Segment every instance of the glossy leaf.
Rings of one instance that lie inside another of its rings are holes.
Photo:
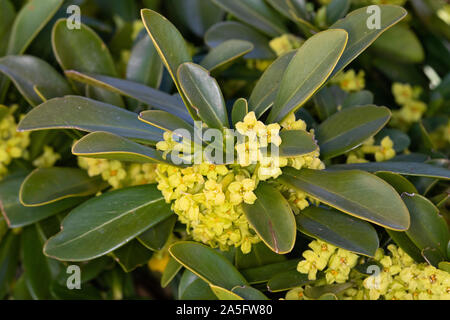
[[[44,219],[73,207],[79,203],[85,200],[85,198],[68,198],[44,206],[36,207],[25,207],[20,203],[19,196],[21,186],[27,174],[19,174],[19,175],[8,177],[0,182],[0,207],[2,212],[10,227],[13,228],[23,227]]]
[[[178,298],[181,300],[217,300],[216,295],[212,291],[209,285],[204,281],[189,270],[185,270],[180,280],[180,283],[178,287]]]
[[[437,249],[436,253],[442,260],[436,260],[430,261],[435,265],[441,261],[445,260],[447,255],[447,244],[450,238],[449,231],[445,220],[439,213],[439,211],[429,200],[422,196],[416,194],[410,195],[412,194],[403,193],[402,198],[407,206],[411,216],[411,226],[406,232],[407,235],[420,250],[431,249]]]
[[[375,162],[355,164],[350,164],[334,165],[329,168],[331,170],[352,170],[356,169],[371,172],[389,172],[396,173],[409,176],[414,176],[431,177],[439,179],[450,180],[450,170],[445,168],[429,164],[417,162],[389,161],[385,161],[383,162]]]
[[[49,168],[39,168],[35,170],[29,175],[25,179],[20,188],[20,200],[23,205],[31,207],[44,205],[68,198],[75,197],[83,197],[96,194],[105,187],[100,177],[89,177],[85,170],[75,168],[51,167]]]
[[[208,126],[210,128],[222,129],[229,126],[225,103],[221,90],[216,80],[209,75],[208,71],[198,65],[191,63],[184,63],[179,68],[177,74],[181,89],[188,100],[195,110],[197,114]]]
[[[204,57],[200,63],[200,65],[211,72],[218,70],[222,70],[240,58],[248,53],[253,50],[253,44],[250,42],[242,40],[235,40],[231,39],[233,40],[228,40],[220,44],[214,48]]]
[[[163,74],[163,64],[150,38],[145,36],[134,45],[131,51],[127,66],[126,75],[126,79],[133,81],[149,86],[153,88],[158,88],[161,82]]]
[[[361,219],[377,224],[389,229],[403,231],[409,228],[410,220],[408,210],[400,197],[395,191],[395,189],[383,180],[366,172],[357,170],[340,172],[305,169],[298,170],[291,168],[285,168],[281,180],[286,183],[297,189],[305,192],[315,198],[339,210]]]
[[[342,154],[353,149],[375,134],[384,127],[390,118],[391,113],[387,107],[368,106],[358,107],[345,109],[333,115],[323,122],[317,129],[317,138],[319,142],[321,157],[330,158]]]
[[[174,215],[150,228],[140,235],[138,239],[144,246],[151,250],[158,251],[163,249],[172,234],[173,229],[175,224],[178,218]]]
[[[186,43],[181,34],[171,22],[157,12],[147,9],[142,9],[141,14],[142,20],[147,31],[156,49],[179,91],[185,103],[187,102],[181,91],[177,76],[177,71],[180,65],[186,62],[190,62],[192,60]],[[189,112],[192,117],[196,118],[196,114],[190,105],[186,104]]]
[[[191,117],[182,102],[176,97],[133,81],[125,80],[101,75],[80,73],[76,71],[71,70],[65,72],[66,76],[70,78],[93,86],[97,86],[129,97],[137,100],[151,107],[165,111],[166,111],[175,115],[192,124],[193,121]]]
[[[162,140],[162,131],[139,121],[137,114],[118,107],[87,98],[76,96],[68,96],[63,98],[54,98],[40,105],[29,112],[20,122],[18,126],[18,131],[32,131],[46,129],[63,129],[67,128],[76,129],[89,132],[100,131],[108,132],[129,138],[141,141],[155,143]]]
[[[303,286],[314,281],[309,280],[307,274],[303,274],[295,270],[289,270],[291,271],[286,271],[276,275],[269,280],[267,284],[267,287],[270,292],[286,291],[299,286]]]
[[[148,110],[140,113],[138,119],[150,125],[165,131],[172,132],[177,132],[179,137],[184,137],[189,140],[193,142],[195,136],[194,127],[180,118],[172,114],[165,111],[157,110]]]
[[[226,41],[235,39],[247,41],[253,43],[254,49],[244,57],[246,58],[253,59],[272,59],[276,57],[275,53],[272,50],[269,45],[269,38],[260,33],[256,30],[244,24],[234,21],[225,21],[214,25],[209,29],[205,35],[205,41],[209,47],[214,48]]]
[[[112,253],[115,259],[119,264],[125,272],[130,272],[138,267],[143,265],[147,263],[150,259],[153,253],[149,249],[144,246],[138,241],[135,239],[129,242]]]
[[[238,285],[246,285],[247,281],[225,257],[213,249],[202,244],[192,242],[183,241],[173,244],[169,249],[170,253],[178,262],[205,281],[209,283],[229,290]]]
[[[353,11],[344,18],[339,20],[330,27],[333,29],[344,29],[348,34],[348,42],[344,52],[332,73],[330,78],[346,67],[349,63],[355,59],[386,30],[391,27],[405,17],[407,12],[404,8],[392,5],[379,5],[380,13],[380,28],[368,28],[367,25],[369,18],[374,14],[371,12],[367,12],[367,6]]]
[[[403,192],[412,193],[418,193],[417,189],[415,187],[409,180],[402,176],[398,174],[389,172],[380,172],[376,173],[376,175],[384,180],[394,187],[399,194],[402,194]]]
[[[162,156],[161,152],[150,147],[145,146],[119,136],[105,132],[93,132],[93,133],[86,135],[73,145],[72,152],[75,155],[90,158],[95,158],[115,160],[144,163],[166,163]]]
[[[87,201],[73,210],[62,222],[62,231],[48,240],[44,248],[45,254],[56,259],[67,261],[80,261],[93,259],[117,249],[149,228],[157,224],[171,215],[170,206],[166,204],[164,198],[154,184],[125,188],[108,192]],[[95,247],[91,243],[96,243]]]
[[[292,51],[283,55],[277,59],[270,65],[259,79],[251,94],[249,101],[249,111],[254,111],[258,119],[263,114],[271,107],[272,107],[277,95],[281,81],[286,70],[293,57],[296,53],[296,51]]]
[[[326,21],[328,25],[330,25],[334,23],[338,20],[344,17],[347,13],[350,7],[351,1],[349,0],[333,0],[327,5],[326,10]]]
[[[115,77],[117,74],[114,61],[107,47],[99,36],[90,28],[82,24],[80,29],[70,30],[67,26],[67,19],[60,19],[55,23],[52,33],[52,41],[53,51],[58,62],[63,70],[77,70],[81,72],[97,73]],[[122,107],[124,105],[122,99],[118,94],[110,92],[106,90],[97,88],[92,88],[93,96],[95,98],[114,105]],[[82,88],[78,87],[80,92]]]
[[[318,149],[316,142],[313,135],[305,131],[301,130],[282,130],[280,133],[280,137],[282,141],[279,147],[279,157],[292,157],[312,153]]]
[[[311,207],[302,210],[296,217],[297,226],[300,231],[308,235],[352,252],[368,256],[374,256],[379,244],[379,242],[376,230],[370,224],[366,222],[332,209],[327,209],[319,207]]]
[[[274,104],[267,120],[268,123],[280,121],[303,105],[322,85],[330,75],[343,52],[347,42],[347,33],[343,30],[328,30],[319,33],[308,39],[300,48],[290,62],[282,79],[278,93]]]
[[[7,50],[8,55],[23,54],[33,40],[55,14],[64,1],[62,0],[32,0],[27,3],[19,12],[11,28],[11,32],[9,40],[8,51]]]
[[[406,232],[400,232],[386,229],[386,231],[395,243],[405,252],[418,263],[420,263],[425,262],[420,249],[416,246],[408,236]]]
[[[346,97],[345,98],[342,103],[342,109],[358,106],[372,105],[374,102],[374,97],[373,93],[367,90],[362,90],[360,91],[351,93]]]
[[[255,0],[213,0],[216,4],[229,12],[240,20],[250,24],[268,36],[275,37],[283,34],[287,32],[287,30],[282,21],[283,19],[264,2]]]
[[[243,204],[243,208],[246,216],[250,224],[266,245],[275,252],[281,254],[286,253],[291,251],[295,243],[296,235],[295,219],[291,209],[287,201],[278,190],[266,183],[261,182],[255,192],[257,199],[253,205]]]
[[[12,80],[17,88],[27,101],[33,106],[39,105],[40,103],[44,102],[40,96],[36,93],[35,88],[38,88],[46,100],[47,99],[73,94],[69,85],[65,79],[45,61],[35,57],[23,55],[24,56],[8,56],[0,59],[0,70]]]

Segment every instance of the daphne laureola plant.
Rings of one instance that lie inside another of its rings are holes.
[[[450,299],[450,242],[448,204],[449,178],[448,67],[432,57],[422,72],[415,66],[425,60],[423,46],[408,24],[404,2],[392,4],[340,0],[312,2],[291,0],[207,0],[171,1],[159,8],[156,1],[143,1],[153,9],[142,8],[140,20],[122,21],[110,43],[113,55],[95,30],[101,22],[80,23],[77,28],[67,27],[74,19],[56,18],[69,4],[59,0],[31,0],[19,9],[10,34],[4,35],[0,24],[0,39],[10,39],[0,59],[2,100],[17,105],[0,107],[0,203],[4,219],[0,221],[0,296],[18,299],[69,299],[77,289],[81,298],[135,298],[141,277],[160,277],[162,287],[171,287],[172,297],[180,299],[395,299]],[[48,36],[55,59],[23,54],[35,36],[51,20]],[[436,11],[441,26],[427,32],[444,37],[448,23],[448,4]],[[132,5],[116,4],[120,13],[139,10],[134,0]],[[423,19],[414,7],[408,9],[417,25]],[[16,10],[7,0],[0,2],[2,10]],[[381,78],[393,83],[387,94]],[[426,74],[431,86],[419,86]],[[182,33],[196,39],[194,44],[186,41]],[[81,278],[66,271],[73,266]],[[131,40],[130,51],[123,42]],[[386,101],[385,107],[373,101]],[[362,67],[358,72],[348,66]],[[373,86],[373,93],[363,88]]]

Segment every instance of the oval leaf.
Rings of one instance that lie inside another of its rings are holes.
[[[35,88],[37,87],[44,97],[48,99],[72,94],[72,90],[66,80],[52,67],[45,61],[35,57],[23,55],[25,56],[8,56],[0,59],[0,71],[6,75],[13,81],[17,88],[27,101],[33,106],[35,106],[43,102],[42,98],[36,93]]]
[[[408,211],[402,200],[393,187],[381,179],[371,174],[361,171],[331,172],[318,170],[304,169],[298,170],[291,168],[284,168],[284,174],[281,179],[286,183],[339,210],[361,219],[380,225],[389,229],[402,231],[408,229],[410,224],[410,219]]]
[[[199,65],[212,72],[218,69],[222,70],[228,66],[236,60],[253,50],[253,44],[247,41],[241,40],[231,39],[233,40],[227,40],[211,50],[202,60]]]
[[[170,216],[172,211],[155,185],[143,185],[108,192],[87,201],[73,210],[62,222],[62,231],[48,240],[44,248],[44,253],[48,256],[59,260],[70,261],[81,261],[93,259],[108,253],[125,244],[149,228]]]
[[[146,124],[138,120],[137,114],[118,107],[87,98],[76,96],[69,96],[62,98],[54,98],[40,105],[27,114],[18,125],[18,131],[32,131],[46,129],[62,129],[67,128],[76,129],[89,132],[98,131],[103,131],[112,133],[129,138],[145,142],[155,143],[162,140],[162,131]]]
[[[280,132],[280,137],[282,141],[279,147],[279,157],[292,157],[311,153],[317,150],[318,148],[313,135],[305,131],[301,130],[284,130]]]
[[[379,241],[376,230],[369,223],[352,217],[335,210],[318,207],[308,207],[296,216],[297,227],[302,232],[313,237],[332,244],[336,246],[355,253],[373,257],[379,245]]]
[[[384,127],[390,118],[391,114],[390,110],[385,107],[370,106],[348,108],[336,113],[320,124],[317,130],[317,138],[319,142],[321,157],[330,158],[342,154],[356,147],[361,144],[366,140],[374,135]]]
[[[294,112],[304,104],[327,79],[333,70],[342,54],[346,45],[348,36],[344,30],[328,30],[316,34],[307,40],[300,48],[290,62],[282,79],[280,87],[274,104],[267,120],[267,123],[278,122],[285,118],[289,113]]]
[[[223,129],[223,127],[228,127],[228,119],[224,99],[216,80],[209,75],[208,71],[198,65],[191,63],[184,63],[179,68],[177,74],[181,89],[191,105],[196,111],[198,115],[210,128]]]
[[[246,285],[247,281],[227,259],[217,251],[199,243],[184,241],[173,244],[169,249],[170,254],[180,263],[208,283],[230,290],[234,287],[240,285]]]
[[[95,194],[105,187],[100,177],[89,177],[85,170],[74,168],[50,167],[52,168],[38,168],[28,175],[22,184],[20,190],[20,201],[23,205],[32,207],[45,205],[57,201],[67,198],[87,196]]]
[[[108,76],[117,76],[117,74],[114,61],[107,47],[99,36],[90,28],[82,24],[80,29],[70,30],[67,26],[67,19],[60,19],[55,24],[52,31],[52,41],[53,51],[58,62],[63,70],[69,70],[74,69],[83,72],[99,73]],[[106,90],[92,87],[93,97],[108,103],[119,106],[124,106],[122,98],[117,93],[112,93]],[[79,87],[78,89],[80,92],[84,89]]]
[[[291,251],[294,245],[296,237],[296,229],[294,216],[287,201],[278,190],[266,183],[260,183],[255,191],[257,199],[253,205],[243,204],[243,208],[246,216],[250,224],[268,247],[277,253],[281,254],[286,253]]]
[[[145,163],[152,163],[156,162],[161,163],[166,163],[162,156],[161,152],[150,147],[144,146],[119,136],[105,132],[95,132],[82,137],[73,147],[71,152],[75,155],[90,158],[96,158],[134,162]]]
[[[241,23],[234,21],[227,21],[225,22],[221,22],[214,25],[209,29],[205,35],[205,41],[207,45],[214,48],[226,41],[235,39],[247,41],[253,43],[254,49],[245,56],[245,58],[252,59],[274,59],[276,56],[269,45],[269,38],[250,27]]]

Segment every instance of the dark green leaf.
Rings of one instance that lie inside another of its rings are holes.
[[[51,257],[67,261],[80,261],[93,259],[115,250],[140,234],[150,227],[155,225],[171,215],[170,207],[155,185],[145,185],[126,188],[105,193],[100,196],[87,201],[73,210],[62,222],[62,231],[50,239],[44,248],[45,254]]]
[[[177,74],[179,83],[183,93],[195,110],[198,116],[207,124],[209,128],[223,129],[229,127],[225,103],[221,90],[216,80],[209,75],[209,72],[200,66],[193,63],[184,63],[179,68]]]
[[[29,225],[44,219],[73,207],[79,203],[85,200],[85,198],[68,198],[44,206],[36,207],[26,207],[22,205],[19,199],[20,188],[26,176],[21,174],[16,176],[8,177],[0,182],[0,207],[4,216],[7,220],[9,226],[13,228],[21,227]]]
[[[338,247],[360,254],[368,256],[374,256],[379,244],[378,234],[371,224],[340,212],[336,210],[332,210],[319,207],[308,207],[296,216],[297,227],[302,232],[313,237],[332,244]]]
[[[390,118],[391,114],[390,110],[385,107],[370,106],[365,106],[349,108],[336,113],[320,124],[317,130],[317,138],[319,142],[321,156],[328,158],[334,157],[353,149],[375,134],[384,127]]]
[[[162,140],[162,131],[146,124],[138,120],[138,115],[130,111],[94,100],[78,96],[69,96],[62,98],[56,98],[48,101],[35,108],[26,115],[18,125],[18,131],[32,131],[46,129],[62,129],[67,128],[76,129],[89,132],[100,131],[108,132],[129,138],[145,142],[156,142]]]
[[[67,198],[76,197],[82,197],[95,194],[105,187],[100,178],[101,177],[89,177],[85,170],[74,168],[53,167],[49,168],[38,168],[28,175],[22,184],[20,191],[20,200],[23,205],[32,207],[45,205],[54,202]]]
[[[133,81],[149,86],[153,88],[158,88],[161,82],[163,74],[163,64],[150,38],[148,37],[144,37],[133,46],[127,66],[126,75],[126,79]]]
[[[406,232],[407,235],[420,250],[431,249],[437,249],[436,253],[442,259],[438,261],[433,259],[432,264],[435,265],[441,261],[446,260],[447,252],[447,244],[450,238],[449,231],[445,220],[439,213],[439,211],[429,200],[422,196],[415,194],[410,194],[405,193],[401,196],[409,210],[411,217],[411,226]]]
[[[280,192],[267,183],[261,182],[255,192],[257,199],[253,205],[243,204],[243,208],[246,216],[250,224],[261,238],[265,244],[275,252],[281,254],[286,253],[291,251],[295,243],[296,235],[295,219],[291,209],[286,199],[282,196]]]
[[[23,55],[25,56],[8,56],[0,59],[0,70],[12,80],[20,92],[33,107],[45,101],[36,93],[35,88],[38,88],[39,92],[41,92],[45,99],[49,99],[72,94],[72,91],[64,77],[63,77],[46,62],[36,57]]]
[[[289,270],[291,271],[286,271],[278,274],[273,277],[269,280],[267,284],[267,288],[272,292],[286,291],[299,286],[303,286],[312,282],[314,282],[308,279],[308,275],[300,273],[296,270]]]
[[[181,278],[180,283],[178,287],[178,299],[183,300],[217,300],[217,298],[213,292],[208,284],[189,270],[185,270]]]
[[[150,259],[152,255],[152,252],[135,239],[129,242],[112,253],[115,259],[119,264],[125,272],[130,272],[138,267],[143,265],[147,263]]]
[[[316,142],[313,135],[303,130],[284,130],[280,132],[280,137],[282,142],[279,147],[279,157],[292,157],[312,153],[318,149]]]
[[[253,50],[253,44],[247,41],[241,40],[231,39],[233,40],[228,40],[220,44],[214,48],[204,57],[200,63],[200,65],[211,72],[218,70],[222,70],[234,62],[241,57]]]
[[[241,272],[250,284],[254,284],[263,283],[269,281],[274,275],[290,270],[292,270],[299,273],[295,270],[299,261],[300,260],[286,260],[288,261],[279,262],[251,268],[241,270]]]
[[[372,19],[374,19],[373,12],[367,12],[367,7],[361,8],[353,11],[344,18],[338,21],[330,27],[334,29],[344,29],[348,34],[348,43],[345,50],[330,77],[331,78],[344,68],[360,54],[382,34],[382,33],[405,17],[407,12],[404,8],[392,5],[379,5],[380,13],[380,28],[371,28],[369,29],[367,25],[369,21],[373,23]]]
[[[162,91],[160,91],[133,81],[93,74],[86,74],[71,70],[64,73],[70,78],[93,86],[97,86],[129,97],[137,100],[151,107],[169,112],[177,116],[190,123],[194,122],[193,121],[182,101],[175,96],[170,95]]]
[[[269,45],[269,38],[260,33],[256,30],[244,24],[234,21],[227,21],[225,22],[217,23],[210,28],[205,35],[205,41],[207,45],[213,48],[228,40],[232,40],[234,39],[247,41],[253,43],[254,49],[246,55],[245,58],[254,59],[272,59],[276,57],[275,53],[272,50]]]
[[[290,51],[277,59],[270,65],[259,79],[249,98],[249,111],[254,111],[257,118],[261,117],[267,110],[273,106],[284,74],[289,64],[296,53],[296,51]]]
[[[139,236],[138,239],[143,245],[151,250],[158,251],[163,249],[172,234],[173,229],[176,221],[177,221],[177,217],[174,215],[150,228]]]
[[[52,39],[53,51],[58,62],[63,70],[77,70],[81,72],[97,73],[115,77],[117,74],[114,61],[107,47],[99,36],[90,28],[82,24],[80,29],[76,29],[70,30],[67,26],[67,19],[60,19],[55,23],[52,33]],[[124,105],[122,99],[119,95],[100,88],[92,88],[93,97],[111,104],[122,107]],[[83,89],[78,86],[80,92]]]
[[[185,267],[197,275],[206,282],[216,285],[229,290],[238,285],[246,285],[247,281],[225,257],[215,250],[202,244],[192,242],[183,241],[173,244],[169,249],[170,254],[180,263]]]
[[[242,21],[250,24],[268,36],[275,37],[283,34],[287,32],[287,30],[283,23],[283,19],[264,2],[255,0],[212,0],[218,5]]]
[[[348,36],[344,30],[328,30],[319,33],[308,39],[300,48],[290,62],[282,79],[277,97],[266,122],[278,122],[302,106],[325,82],[333,70],[342,54],[346,45]]]
[[[339,210],[361,219],[377,224],[390,229],[402,231],[407,230],[410,224],[410,219],[408,211],[400,196],[395,191],[395,189],[383,180],[367,172],[355,170],[351,171],[340,172],[305,169],[298,170],[291,168],[285,168],[281,180],[295,188],[305,192],[315,198]]]
[[[382,162],[377,162],[354,164],[350,164],[334,165],[327,169],[334,170],[354,170],[352,169],[364,170],[370,172],[389,172],[396,173],[404,175],[413,176],[433,177],[435,178],[449,180],[450,178],[450,170],[440,167],[433,165],[423,163],[415,162],[391,161],[386,161]]]

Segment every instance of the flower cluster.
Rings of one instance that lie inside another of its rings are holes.
[[[418,99],[422,91],[420,87],[412,87],[409,84],[395,83],[392,86],[392,92],[395,98],[396,103],[401,106],[401,110],[394,110],[392,114],[392,118],[391,123],[392,125],[406,130],[410,123],[419,121],[424,113],[427,109],[427,105],[423,102]]]
[[[364,142],[362,146],[348,153],[347,158],[347,163],[364,163],[369,161],[365,159],[366,155],[372,154],[377,162],[386,161],[391,159],[395,157],[396,153],[394,149],[394,144],[389,136],[385,136],[381,141],[379,146],[374,144],[375,142],[373,137]]]
[[[294,35],[290,34],[284,34],[281,36],[277,37],[273,39],[269,42],[269,45],[274,52],[275,52],[278,57],[283,55],[288,52],[299,48],[303,44],[304,40]]]
[[[154,183],[156,182],[156,165],[148,163],[142,164],[134,163],[130,164],[115,160],[97,159],[79,157],[78,162],[79,166],[87,171],[90,177],[101,175],[103,180],[109,183],[115,189],[123,187],[130,186]]]
[[[351,69],[345,72],[340,72],[329,82],[339,85],[342,90],[349,92],[354,92],[362,90],[365,88],[365,73],[362,69],[356,74],[355,70]]]
[[[206,163],[182,169],[172,166],[160,164],[157,167],[157,174],[158,188],[164,196],[167,202],[172,202],[172,209],[178,216],[180,221],[186,225],[188,233],[192,235],[193,239],[224,250],[231,246],[240,247],[243,253],[248,253],[251,249],[251,245],[260,241],[259,237],[252,231],[240,205],[242,203],[254,204],[256,197],[253,191],[256,187],[255,178],[251,176],[251,172],[241,168],[229,169],[224,165],[214,165]]]
[[[12,114],[16,107],[12,107],[9,113],[3,116],[0,121],[0,178],[5,176],[8,171],[7,166],[11,163],[13,159],[24,158],[28,157],[28,153],[27,149],[30,143],[29,132],[17,132],[17,124],[14,117]]]
[[[375,255],[373,265],[379,267],[380,272],[368,276],[354,269],[357,265],[365,263],[366,257],[361,257],[346,250],[340,249],[321,241],[316,240],[308,244],[312,250],[306,250],[303,254],[304,260],[299,262],[297,270],[308,275],[309,280],[317,280],[311,285],[316,286],[335,283],[348,283],[352,286],[337,294],[340,299],[359,300],[375,300],[379,299],[392,300],[450,300],[450,274],[425,263],[417,263],[401,249],[392,244],[387,247],[390,254],[385,254],[384,249],[378,249]],[[286,295],[286,299],[291,300],[311,299],[306,296],[304,287],[298,287],[289,291]],[[317,271],[323,271],[325,277],[317,279]]]
[[[158,186],[168,203],[172,203],[172,208],[182,223],[186,224],[188,233],[192,235],[193,239],[226,251],[231,246],[240,247],[243,253],[248,253],[251,249],[251,245],[261,241],[251,228],[240,205],[243,203],[252,204],[256,201],[255,189],[260,181],[276,178],[282,174],[281,167],[290,166],[299,169],[304,167],[314,169],[323,169],[324,165],[319,158],[319,151],[308,154],[290,158],[284,158],[277,155],[265,153],[261,151],[270,145],[278,147],[282,142],[279,134],[281,130],[306,130],[306,123],[302,120],[296,120],[293,114],[289,115],[281,124],[265,124],[257,119],[254,112],[249,112],[242,121],[237,123],[236,128],[242,139],[238,138],[235,147],[238,161],[231,164],[214,164],[202,158],[204,162],[185,168],[180,168],[168,165],[158,165],[156,170]],[[277,186],[296,208],[301,210],[309,205],[306,194],[292,190],[285,186]],[[180,151],[186,147],[185,142],[177,142],[173,140],[171,133],[165,132],[164,140],[157,143],[156,148],[164,152],[164,157],[172,150]]]
[[[307,250],[302,253],[305,260],[300,261],[297,267],[297,271],[301,273],[308,274],[308,280],[316,280],[318,271],[325,271],[326,282],[329,284],[335,283],[344,283],[348,280],[351,269],[356,266],[358,260],[358,256],[346,250],[338,248],[325,242],[318,240],[314,240],[308,246],[313,250]]]
[[[450,144],[450,120],[449,120],[446,125],[442,125],[440,126],[434,131],[430,133],[430,138],[434,146],[435,146],[439,149],[445,148],[445,146]]]
[[[394,245],[389,245],[388,248],[390,255],[386,255],[382,249],[378,249],[375,258],[383,267],[381,273],[367,277],[362,281],[362,287],[350,290],[345,294],[349,294],[354,299],[369,299],[374,300],[382,298],[388,300],[450,300],[450,274],[425,263],[417,263],[402,250]]]

